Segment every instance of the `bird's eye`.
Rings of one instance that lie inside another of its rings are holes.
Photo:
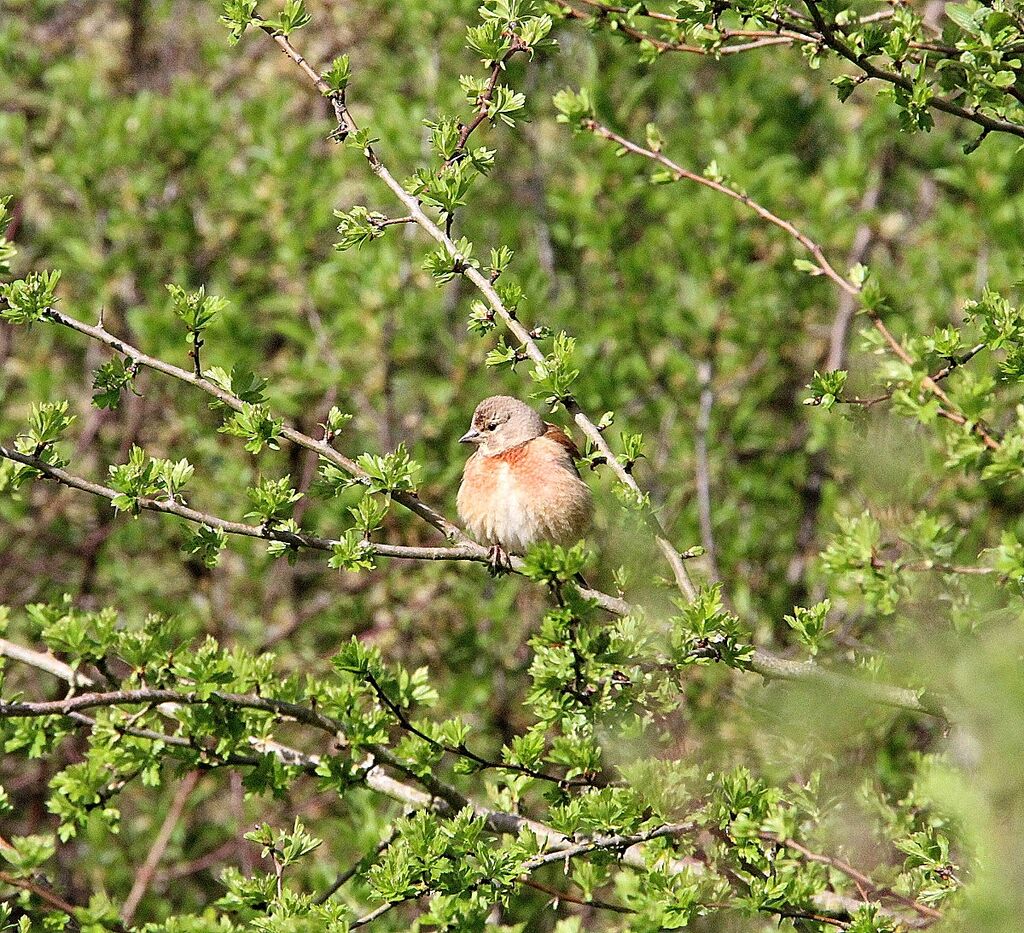
[[[490,422],[487,426],[487,430],[492,431],[496,429],[498,425],[497,422]]]

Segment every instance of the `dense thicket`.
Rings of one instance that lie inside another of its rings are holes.
[[[586,0],[324,2],[13,0],[0,4],[0,624],[0,928],[176,931],[406,929],[609,930],[1018,930],[1021,909],[1024,522],[1024,317],[1017,307],[1024,194],[1024,8],[1016,2],[699,0],[622,7]],[[574,433],[599,508],[585,544],[532,550],[507,577],[488,577],[486,552],[455,524],[454,498],[466,452],[457,443],[478,400],[499,392],[526,398]]]

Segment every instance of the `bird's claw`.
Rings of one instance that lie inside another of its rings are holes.
[[[492,545],[488,552],[488,561],[490,574],[495,577],[512,572],[512,563],[509,554],[499,545]]]

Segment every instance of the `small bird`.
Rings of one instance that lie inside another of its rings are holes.
[[[511,569],[509,554],[522,554],[529,546],[542,540],[565,545],[577,541],[588,528],[592,515],[592,493],[580,476],[573,460],[580,455],[572,440],[558,427],[545,422],[533,408],[510,396],[492,396],[480,402],[473,415],[469,431],[460,438],[460,442],[476,445],[477,449],[467,461],[457,499],[458,515],[479,542],[489,545],[492,570],[497,573]]]

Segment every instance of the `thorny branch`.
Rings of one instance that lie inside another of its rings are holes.
[[[533,335],[505,305],[491,281],[474,266],[467,262],[446,232],[425,213],[418,199],[409,193],[385,166],[371,146],[366,146],[363,151],[370,168],[404,205],[417,224],[459,264],[463,274],[481,292],[496,315],[522,346],[527,357],[537,363],[544,363],[546,358]],[[644,496],[631,473],[613,452],[598,427],[586,414],[573,396],[569,395],[560,400],[573,419],[611,468],[617,479],[639,499]],[[320,92],[331,99],[340,126],[353,131],[357,126],[342,97],[333,91],[292,46],[287,37],[273,34],[274,39],[290,58],[298,64]],[[647,518],[653,529],[658,546],[672,569],[678,589],[689,599],[695,598],[697,590],[678,551],[672,543],[656,515],[648,514]]]

